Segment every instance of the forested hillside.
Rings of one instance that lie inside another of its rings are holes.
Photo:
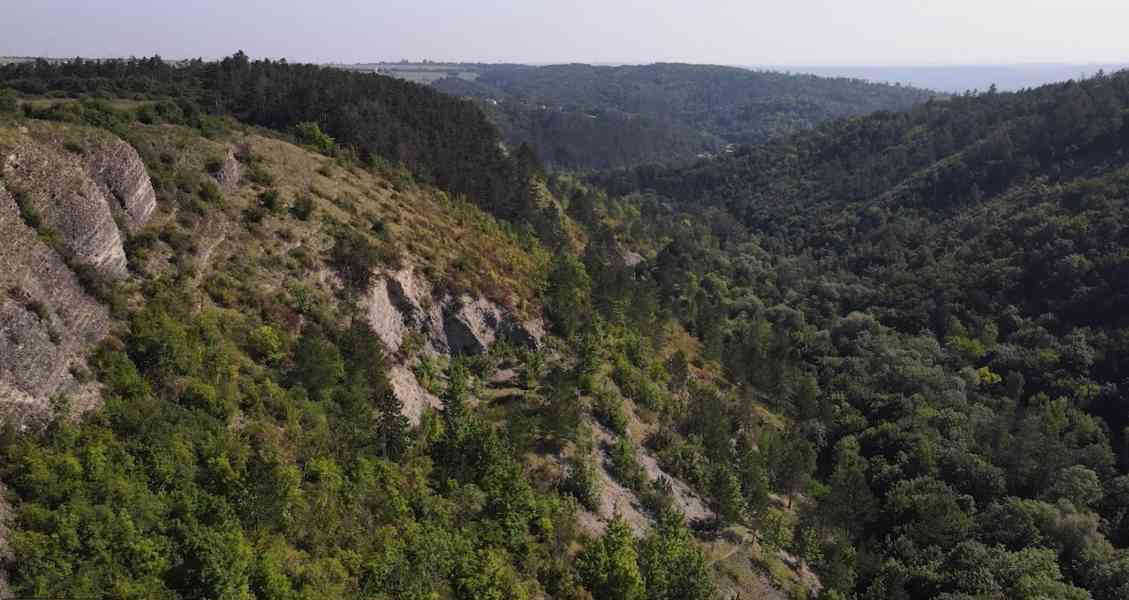
[[[355,152],[360,161],[382,160],[406,166],[420,179],[495,207],[512,206],[523,192],[522,178],[499,145],[499,133],[470,102],[456,100],[426,87],[374,74],[364,75],[310,65],[290,65],[284,61],[252,60],[241,52],[218,62],[193,61],[176,67],[158,58],[111,61],[29,62],[0,66],[0,86],[28,95],[81,96],[161,101],[146,106],[140,117],[143,122],[173,121],[199,125],[206,131],[209,117],[231,115],[247,123],[279,129],[291,128],[301,122],[316,122],[340,146]]]
[[[155,61],[46,66],[7,71],[6,83],[21,91],[0,91],[0,230],[5,268],[0,274],[0,593],[34,597],[213,598],[703,599],[731,595],[808,595],[820,582],[790,551],[801,488],[786,421],[751,395],[740,399],[746,439],[730,454],[730,425],[721,411],[738,398],[637,265],[640,257],[617,241],[609,225],[638,217],[631,206],[607,207],[601,194],[571,180],[547,180],[531,151],[497,154],[496,133],[469,104],[420,88],[371,77],[275,63],[248,63],[238,56],[218,64],[197,63],[180,72]],[[301,108],[307,95],[369,86],[366,103],[396,105],[380,85],[420,102],[394,111],[406,144],[387,146],[328,125],[342,104]],[[483,182],[481,171],[443,180],[445,148],[458,145],[459,158],[510,171],[517,196],[482,194],[456,181]],[[273,89],[278,122],[220,89]],[[26,364],[59,365],[59,386],[27,377]],[[259,88],[214,82],[257,72]],[[490,140],[487,158],[462,155],[478,139]],[[754,514],[772,520],[771,536],[752,529]],[[70,324],[90,313],[94,327],[72,332]],[[297,82],[324,76],[325,91]],[[416,142],[420,162],[399,153]],[[469,121],[441,121],[466,109]]]
[[[477,80],[447,79],[434,83],[437,88],[451,94],[482,99],[480,104],[498,125],[510,144],[530,143],[547,164],[571,169],[617,168],[649,163],[664,163],[690,160],[702,153],[720,153],[730,144],[755,144],[836,118],[882,110],[904,110],[933,96],[926,91],[841,78],[827,78],[715,66],[676,64],[608,67],[573,64],[539,67],[504,65],[485,68]]]
[[[769,393],[818,453],[814,503],[804,522],[823,545],[816,560],[825,585],[866,598],[1121,598],[1129,594],[1129,556],[1125,517],[1129,499],[1129,432],[1126,411],[1129,287],[1129,154],[1129,72],[1014,94],[989,93],[926,103],[912,110],[838,121],[728,157],[683,168],[644,168],[597,178],[625,200],[637,203],[658,229],[638,226],[637,239],[670,239],[657,255],[655,277],[669,280],[690,328],[724,365],[727,376]],[[701,223],[692,234],[676,219],[694,213]]]
[[[0,563],[17,595],[146,598],[384,598],[664,600],[721,598],[1056,598],[1110,600],[1129,597],[1129,446],[1124,398],[1127,350],[1129,73],[1006,94],[937,99],[908,110],[848,118],[689,166],[619,171],[584,180],[546,172],[529,146],[503,153],[496,131],[472,103],[379,77],[236,57],[174,69],[156,61],[3,67],[0,89],[0,228],[21,277],[0,291],[0,314],[13,324],[0,349],[34,344],[48,354],[75,346],[58,324],[76,312],[60,298],[33,294],[55,266],[106,315],[105,333],[69,371],[74,384],[101,389],[93,406],[75,406],[67,394],[40,399],[47,408],[38,426],[6,427],[0,441]],[[149,220],[131,219],[129,196],[103,182],[107,146],[135,153],[156,196]],[[80,254],[73,223],[50,209],[60,202],[86,206],[103,203],[109,252]],[[109,278],[82,266],[96,259],[115,268]]]

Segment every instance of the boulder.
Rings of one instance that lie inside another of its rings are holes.
[[[426,344],[425,349],[435,354],[475,354],[484,352],[498,340],[503,339],[523,347],[537,347],[545,332],[538,321],[525,322],[491,301],[466,295],[456,298],[448,296],[434,298],[432,286],[416,273],[411,266],[401,270],[378,273],[366,296],[365,305],[369,323],[391,353],[398,352],[406,335],[413,331],[423,334]]]
[[[110,321],[108,310],[84,291],[75,275],[56,252],[40,240],[36,232],[26,225],[20,217],[18,205],[0,182],[0,264],[5,265],[0,271],[0,421],[25,423],[32,417],[50,411],[47,399],[61,392],[72,392],[85,396],[82,384],[74,379],[72,368],[81,370],[87,349],[109,333]]]
[[[378,273],[368,293],[365,304],[370,324],[391,354],[399,351],[406,335],[414,330],[423,335],[426,344],[423,349],[434,354],[443,354],[448,352],[446,333],[443,328],[443,307],[433,299],[431,286],[410,267],[396,271],[389,271]]]

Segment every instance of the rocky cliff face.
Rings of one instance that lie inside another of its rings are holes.
[[[66,252],[75,262],[92,266],[105,276],[119,277],[126,273],[126,261],[120,232],[114,220],[109,202],[97,184],[88,174],[84,165],[75,157],[50,146],[27,139],[6,152],[0,171],[9,190],[25,214],[33,214],[39,228],[50,231],[64,247]]]
[[[238,189],[242,176],[242,169],[233,151],[229,147],[219,171],[214,174],[215,179],[224,193],[233,193]]]
[[[490,301],[466,295],[461,296],[437,295],[431,285],[411,267],[400,270],[378,273],[365,301],[369,323],[393,356],[400,352],[409,336],[414,334],[422,344],[421,351],[434,355],[475,354],[485,352],[498,341],[505,340],[518,346],[536,347],[545,333],[542,324],[536,321],[522,321],[510,312]],[[439,407],[439,400],[421,387],[410,370],[402,362],[392,367],[390,378],[394,391],[405,406],[405,414],[416,423],[426,406]]]
[[[126,224],[130,232],[140,229],[149,219],[156,207],[156,196],[145,166],[134,148],[121,139],[102,137],[98,140],[90,142],[84,152],[86,170],[103,192],[106,198],[112,200],[111,206],[122,211],[126,217]]]
[[[116,221],[131,229],[142,227],[155,209],[155,196],[141,160],[129,144],[101,133],[74,127],[66,130],[45,126],[40,130],[7,132],[0,143],[0,275],[0,421],[25,426],[51,413],[51,399],[65,395],[73,410],[83,410],[98,401],[97,385],[86,380],[85,358],[90,348],[109,333],[111,320],[107,309],[87,293],[71,266],[88,265],[105,278],[121,278],[127,274],[122,232]],[[60,136],[64,131],[72,137],[65,142]]]
[[[542,323],[535,321],[522,321],[505,309],[487,300],[466,295],[455,297],[449,295],[437,296],[429,283],[415,272],[414,268],[409,267],[399,271],[379,273],[365,301],[370,324],[389,350],[394,353],[399,351],[407,335],[413,331],[423,336],[424,350],[434,354],[478,354],[486,351],[496,342],[503,339],[519,346],[536,347],[544,334]]]

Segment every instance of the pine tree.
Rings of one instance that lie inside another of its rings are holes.
[[[582,582],[596,600],[642,600],[645,596],[644,580],[638,564],[638,556],[633,535],[627,523],[617,514],[601,538],[587,547],[577,558],[576,566]]]
[[[410,424],[407,418],[403,413],[403,403],[390,388],[377,393],[375,400],[375,408],[377,415],[376,430],[375,434],[377,442],[378,453],[391,460],[398,460],[407,448],[409,441]]]

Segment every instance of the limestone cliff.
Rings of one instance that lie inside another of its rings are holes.
[[[127,226],[131,232],[141,228],[149,219],[156,207],[156,195],[144,164],[134,148],[120,139],[104,136],[100,136],[88,143],[83,154],[88,172],[108,198],[113,200],[112,207],[121,209],[126,216]]]
[[[126,273],[126,261],[120,232],[114,221],[109,202],[95,181],[88,174],[84,165],[73,155],[25,136],[18,144],[6,150],[0,172],[9,190],[26,214],[33,214],[39,226],[56,236],[70,258],[79,264],[90,265],[106,276],[119,277]]]
[[[155,194],[140,158],[130,145],[107,134],[87,129],[40,125],[33,129],[8,130],[0,141],[0,280],[0,421],[25,426],[50,414],[53,398],[65,396],[73,410],[83,410],[98,401],[97,385],[86,380],[85,358],[92,346],[109,334],[111,321],[108,310],[85,290],[72,268],[86,264],[107,279],[123,278],[127,273],[122,235],[114,216],[118,211],[129,229],[139,228],[148,220],[155,207]]]
[[[536,347],[544,335],[543,326],[538,321],[522,321],[509,311],[490,301],[479,297],[439,295],[427,281],[410,266],[401,270],[378,273],[365,301],[368,321],[391,354],[399,354],[408,335],[415,333],[423,344],[421,351],[432,354],[478,354],[486,351],[499,340],[505,340],[517,346]],[[439,400],[419,385],[410,369],[399,362],[393,366],[390,376],[394,391],[405,406],[405,414],[416,423],[426,406],[438,407]]]

